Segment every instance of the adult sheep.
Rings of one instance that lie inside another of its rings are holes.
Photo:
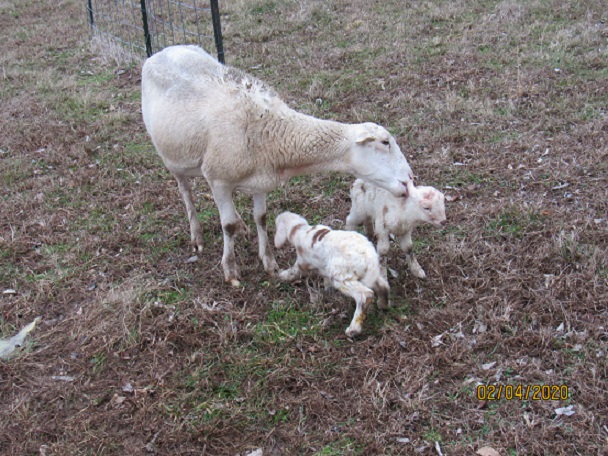
[[[142,108],[144,123],[159,155],[176,179],[185,204],[190,224],[192,243],[196,251],[202,251],[203,238],[187,178],[202,175],[207,180],[219,211],[224,241],[222,264],[226,281],[238,286],[239,273],[234,254],[234,236],[248,230],[233,206],[233,191],[241,191],[253,196],[254,215],[259,241],[259,255],[267,272],[274,274],[276,263],[268,242],[266,227],[266,194],[277,187],[281,182],[298,175],[332,171],[346,172],[386,189],[396,196],[407,196],[407,184],[412,178],[412,171],[395,140],[384,128],[373,123],[347,124],[318,119],[295,111],[287,106],[267,85],[241,71],[222,64],[197,46],[180,45],[166,48],[146,60],[142,72]]]

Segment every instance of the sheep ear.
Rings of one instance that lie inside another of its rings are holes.
[[[364,145],[368,143],[376,140],[377,138],[369,133],[364,133],[358,137],[355,141],[356,143],[360,145]]]
[[[282,248],[286,242],[287,238],[286,225],[282,217],[278,216],[276,220],[276,229],[274,242],[277,249]]]

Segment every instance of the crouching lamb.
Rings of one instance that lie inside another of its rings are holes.
[[[275,248],[281,248],[287,241],[296,247],[297,259],[292,267],[279,273],[279,280],[292,281],[313,271],[324,277],[326,286],[331,286],[356,300],[356,309],[351,323],[345,332],[349,338],[361,333],[366,309],[373,299],[374,292],[378,293],[378,308],[387,308],[388,304],[389,286],[380,269],[379,258],[374,246],[364,236],[354,232],[333,230],[323,225],[310,226],[304,218],[291,212],[282,212],[276,220]]]
[[[415,187],[412,182],[408,183],[408,197],[395,197],[384,190],[358,179],[354,183],[350,191],[352,203],[350,213],[346,219],[345,230],[355,230],[357,226],[364,225],[367,236],[371,239],[376,236],[378,253],[383,259],[383,274],[386,278],[386,256],[389,250],[389,233],[397,236],[406,259],[410,272],[418,278],[426,278],[425,272],[419,264],[413,252],[412,239],[411,235],[415,227],[423,223],[428,223],[439,227],[446,221],[445,208],[445,199],[443,193],[432,187],[423,186]]]

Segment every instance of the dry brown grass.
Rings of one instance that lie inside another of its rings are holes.
[[[237,249],[245,284],[234,290],[221,282],[221,227],[205,183],[195,185],[207,248],[199,262],[189,265],[188,227],[178,193],[145,134],[139,111],[140,66],[118,63],[115,51],[91,46],[84,6],[72,0],[52,3],[34,1],[0,4],[0,97],[0,287],[18,292],[0,296],[0,331],[4,338],[39,316],[44,317],[27,346],[14,358],[0,361],[0,454],[171,454],[244,455],[258,447],[270,455],[425,454],[470,455],[487,445],[504,455],[603,455],[608,447],[607,355],[608,345],[607,91],[607,18],[603,2],[511,1],[399,2],[258,0],[222,3],[227,61],[269,82],[292,106],[314,115],[345,121],[377,121],[393,131],[421,182],[442,188],[448,196],[448,225],[442,231],[421,226],[415,240],[428,280],[412,279],[396,248],[389,261],[400,277],[391,281],[395,310],[370,313],[364,336],[352,342],[343,335],[354,305],[339,294],[325,294],[314,278],[294,285],[279,284],[262,273],[254,238],[238,240]],[[339,229],[348,211],[350,177],[334,175],[296,178],[269,198],[272,214],[289,209]],[[571,397],[564,401],[481,401],[476,398],[476,385],[568,385]],[[251,201],[239,196],[237,205],[251,224]],[[278,254],[282,267],[293,261],[291,252]],[[573,406],[573,416],[557,415],[556,408]]]

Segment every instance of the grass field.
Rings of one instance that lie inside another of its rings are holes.
[[[412,278],[396,245],[390,253],[393,310],[370,312],[361,337],[350,341],[344,334],[355,304],[338,294],[325,293],[318,279],[283,285],[263,273],[254,236],[238,239],[236,250],[243,277],[242,289],[224,285],[221,267],[222,237],[217,210],[203,180],[194,185],[205,241],[203,257],[190,264],[189,227],[175,181],[164,168],[145,132],[140,111],[141,63],[116,62],[90,39],[84,1],[0,1],[0,289],[0,337],[9,337],[39,316],[43,318],[24,347],[10,359],[0,359],[0,455],[245,455],[261,447],[264,455],[608,455],[608,10],[604,1],[566,2],[554,0],[403,1],[239,0],[221,2],[226,62],[251,73],[273,86],[292,107],[319,117],[347,122],[374,121],[393,132],[421,184],[436,186],[446,193],[448,222],[443,229],[420,227],[415,234],[415,250],[428,279]],[[270,232],[278,212],[291,209],[313,222],[341,228],[349,208],[350,177],[336,174],[295,178],[269,196]],[[251,199],[241,194],[235,200],[244,220],[252,226]],[[478,385],[501,388],[501,400],[478,398]],[[517,396],[518,385],[539,392],[539,400]],[[278,253],[278,263],[285,268],[296,255],[289,250]],[[562,386],[559,398],[541,397],[554,386]]]

